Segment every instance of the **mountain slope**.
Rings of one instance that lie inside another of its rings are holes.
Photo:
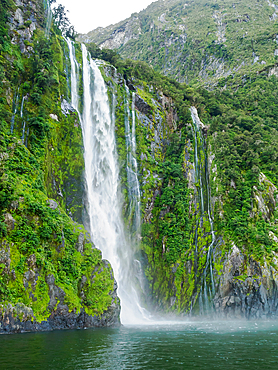
[[[225,0],[220,1],[210,0],[161,0],[151,4],[148,8],[115,25],[94,30],[86,35],[79,35],[79,40],[83,42],[94,42],[102,48],[117,49],[123,57],[146,61],[156,69],[183,82],[194,82],[207,85],[212,84],[220,77],[225,77],[237,73],[244,74],[251,71],[256,72],[274,65],[278,56],[278,26],[277,22],[278,10],[278,0],[243,1]]]

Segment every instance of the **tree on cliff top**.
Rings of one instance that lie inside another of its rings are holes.
[[[58,4],[58,6],[53,9],[53,14],[54,24],[56,25],[57,29],[59,29],[63,35],[72,39],[74,39],[76,34],[76,33],[73,26],[71,25],[69,20],[67,16],[68,10],[65,9],[65,6]],[[56,3],[56,0],[50,0],[52,5],[52,3]]]

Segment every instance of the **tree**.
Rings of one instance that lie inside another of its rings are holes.
[[[75,38],[76,33],[73,26],[71,25],[69,20],[67,17],[68,10],[65,10],[65,8],[63,5],[59,4],[58,6],[53,9],[53,16],[54,22],[56,26],[61,32],[64,35],[73,39]],[[56,0],[52,0],[52,2],[56,2]]]

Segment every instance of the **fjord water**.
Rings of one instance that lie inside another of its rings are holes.
[[[195,369],[208,370],[212,369],[239,370],[277,370],[278,358],[278,324],[273,322],[190,322],[182,324],[172,324],[161,326],[122,327],[118,329],[99,329],[15,335],[16,336],[0,336],[1,369],[10,370],[44,369],[55,370],[75,370],[96,369],[105,370],[144,369],[149,370],[158,369],[167,370],[184,369],[188,370]]]

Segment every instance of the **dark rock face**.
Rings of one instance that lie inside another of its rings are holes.
[[[247,319],[270,318],[278,316],[278,290],[277,271],[272,267],[265,264],[264,268],[250,257],[246,259],[236,246],[234,246],[225,263],[224,270],[219,282],[218,291],[214,300],[214,305],[217,316],[227,318],[235,319],[245,318]]]
[[[80,329],[96,327],[115,327],[120,326],[119,315],[120,311],[118,301],[114,306],[100,316],[90,316],[82,309],[80,313],[70,312],[68,306],[64,304],[59,304],[56,309],[47,320],[40,323],[33,319],[32,315],[32,311],[23,305],[18,305],[14,307],[10,305],[3,310],[0,308],[1,319],[0,322],[0,334],[9,334],[29,332],[36,332],[56,330],[75,329]],[[20,319],[20,315],[24,318]]]
[[[19,44],[21,52],[27,55],[33,51],[31,44],[34,31],[38,28],[39,24],[38,19],[40,19],[39,13],[42,11],[40,3],[41,2],[33,1],[16,0],[15,3],[17,7],[15,12],[10,16],[9,22],[10,34],[12,38],[12,43],[16,43]]]
[[[72,312],[64,301],[65,294],[63,290],[55,285],[55,279],[53,275],[48,275],[46,281],[49,287],[49,295],[50,299],[48,309],[51,314],[47,320],[40,323],[36,321],[32,309],[22,304],[18,304],[14,306],[10,304],[6,305],[0,305],[0,334],[10,334],[28,332],[36,332],[56,330],[75,329],[80,329],[96,327],[117,327],[121,325],[119,317],[120,315],[120,303],[116,293],[117,289],[117,284],[115,281],[113,293],[111,291],[112,302],[107,311],[100,315],[91,316],[87,314],[83,308],[78,313],[74,310]],[[26,279],[30,279],[30,276],[26,276]],[[84,279],[84,284],[87,282]]]
[[[136,93],[135,98],[135,106],[137,110],[146,115],[150,114],[152,110],[150,106],[138,95]]]

